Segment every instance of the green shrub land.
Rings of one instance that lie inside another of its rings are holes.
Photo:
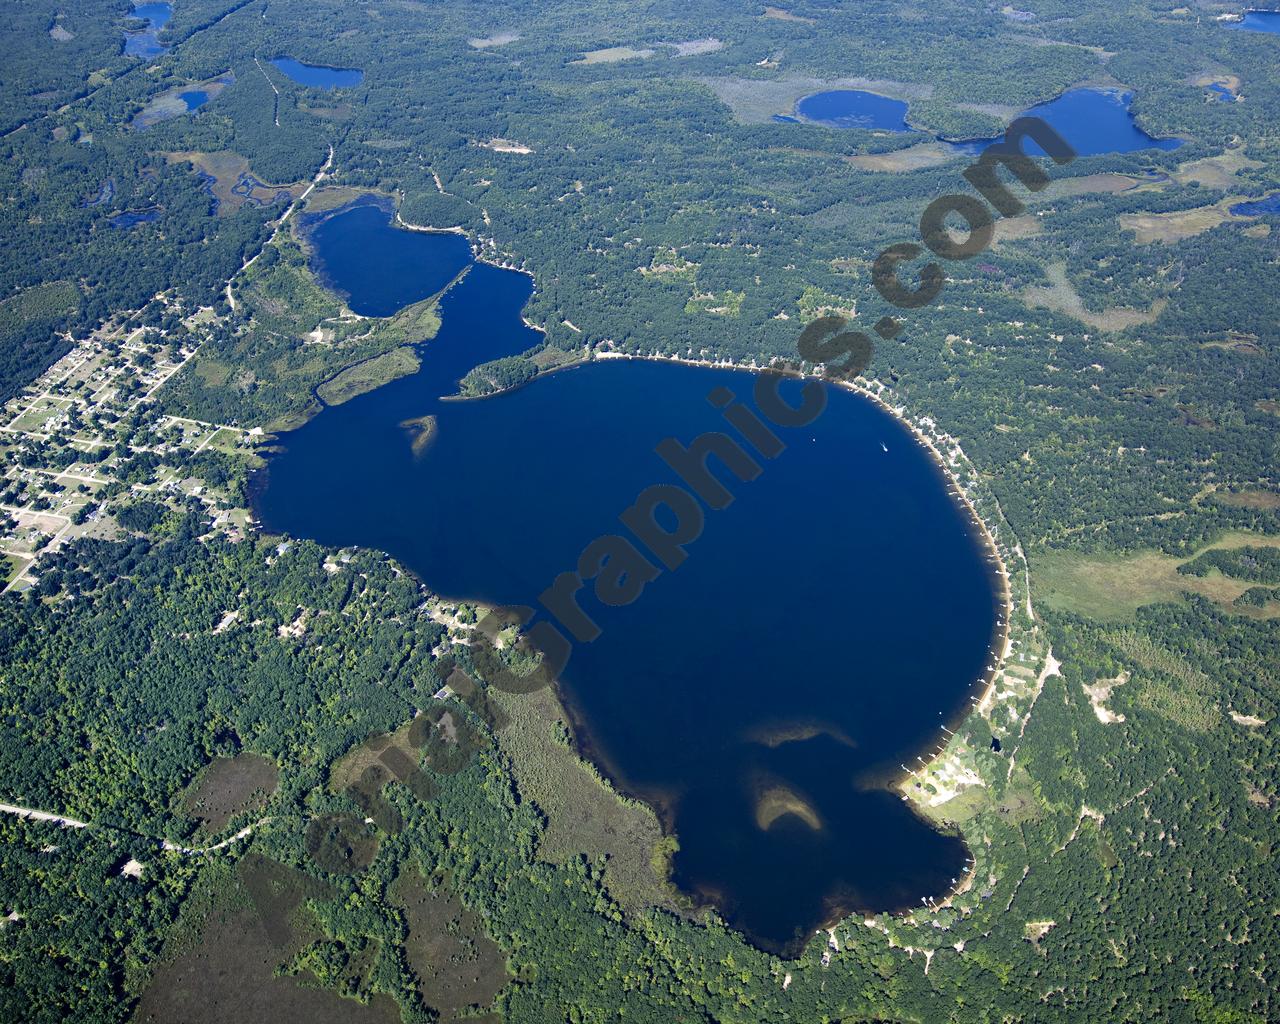
[[[1121,217],[1177,215],[1279,187],[1277,38],[1215,24],[1226,5],[1045,0],[1029,21],[956,0],[934,4],[634,5],[603,0],[524,6],[180,0],[152,63],[120,54],[127,4],[36,0],[16,6],[2,29],[11,63],[0,85],[0,393],[14,395],[95,325],[171,294],[216,316],[212,339],[157,396],[164,413],[277,430],[411,368],[404,353],[438,325],[431,299],[384,321],[356,318],[315,279],[282,204],[213,215],[213,196],[181,153],[238,153],[262,182],[310,183],[334,150],[328,186],[394,196],[406,222],[466,229],[485,256],[528,269],[537,286],[524,315],[547,330],[544,352],[482,367],[466,389],[508,387],[585,348],[749,361],[792,356],[799,324],[825,307],[855,302],[863,326],[891,311],[871,289],[870,262],[887,243],[917,239],[919,214],[937,196],[963,190],[961,157],[894,172],[850,159],[904,151],[924,138],[771,122],[821,83],[857,79],[910,99],[913,125],[950,136],[994,130],[1012,114],[1080,82],[1124,85],[1145,131],[1186,140],[1181,149],[1092,157],[1047,170],[1059,183],[1027,201],[1030,219],[951,275],[942,298],[877,347],[867,375],[963,444],[982,490],[1028,558],[1037,650],[1017,722],[1003,708],[962,728],[978,784],[929,810],[961,830],[978,863],[971,887],[950,906],[842,922],[788,963],[760,951],[665,885],[669,849],[645,809],[620,800],[572,750],[555,700],[507,709],[469,664],[462,624],[385,556],[259,536],[227,541],[196,513],[136,503],[115,539],[74,540],[39,568],[40,587],[0,598],[0,801],[72,817],[87,829],[0,814],[0,1018],[49,1022],[190,1019],[738,1022],[1265,1021],[1277,1018],[1278,705],[1276,413],[1280,408],[1280,220],[1229,217],[1141,245]],[[213,765],[245,752],[271,761],[279,783],[208,832],[185,797]],[[136,130],[128,122],[158,94],[230,72],[235,80],[200,110]],[[275,54],[366,71],[360,86],[328,92],[297,86],[269,64]],[[243,485],[243,457],[206,450],[185,471]],[[334,786],[335,767],[357,750],[372,751],[357,781]],[[1237,81],[1243,102],[1207,102],[1205,76]],[[459,667],[478,683],[448,701],[432,697]],[[366,747],[420,718],[419,743]],[[150,481],[155,459],[124,446],[137,480]],[[617,46],[652,53],[614,62],[581,56]],[[109,218],[146,208],[159,216],[125,230]],[[663,44],[716,39],[689,56]],[[1049,649],[1061,671],[1038,671]]]

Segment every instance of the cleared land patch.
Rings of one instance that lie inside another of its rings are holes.
[[[616,46],[586,52],[577,60],[571,63],[588,65],[619,62],[627,60],[647,58],[654,55],[655,50],[648,48],[635,48],[628,46]]]
[[[430,886],[417,870],[410,868],[399,876],[390,888],[391,898],[402,907],[408,928],[405,944],[406,959],[418,978],[421,998],[447,1022],[460,1019],[460,1013],[470,1007],[488,1007],[511,978],[503,951],[486,932],[483,920],[478,914],[465,908],[447,886],[447,878],[435,879],[438,884]],[[466,1020],[477,1019],[468,1014]]]
[[[1155,550],[1118,555],[1088,555],[1065,551],[1044,551],[1034,560],[1032,576],[1036,581],[1036,598],[1054,608],[1100,620],[1128,619],[1141,606],[1167,602],[1182,602],[1184,593],[1196,593],[1232,612],[1265,616],[1265,610],[1242,609],[1232,603],[1255,584],[1213,572],[1201,577],[1179,573],[1178,566],[1191,562],[1206,551],[1254,546],[1280,547],[1280,538],[1235,531],[1187,557],[1171,556]]]
[[[845,162],[861,170],[888,173],[902,173],[939,166],[960,158],[955,150],[943,143],[933,142],[914,145],[888,153],[859,155],[845,158]]]
[[[501,31],[486,37],[469,39],[467,43],[474,48],[483,49],[502,46],[520,40],[521,34],[517,31]]]
[[[815,25],[817,20],[810,18],[798,15],[784,9],[773,6],[765,6],[761,17],[768,19],[793,22],[811,25]]]
[[[1134,232],[1136,244],[1143,245],[1159,242],[1168,244],[1201,234],[1224,223],[1240,219],[1229,212],[1229,206],[1242,201],[1242,197],[1232,196],[1212,205],[1188,210],[1163,213],[1120,214],[1118,219],[1121,229]]]
[[[1171,175],[1174,181],[1184,185],[1197,183],[1204,187],[1225,191],[1237,187],[1239,171],[1261,168],[1264,164],[1245,155],[1244,148],[1227,149],[1221,154],[1181,164]]]
[[[1156,320],[1167,304],[1165,299],[1157,299],[1147,311],[1125,307],[1114,307],[1098,312],[1089,311],[1067,277],[1065,262],[1054,262],[1045,269],[1050,284],[1046,286],[1028,286],[1022,294],[1022,300],[1031,308],[1046,308],[1072,317],[1100,331],[1111,332],[1121,331],[1131,326],[1150,323]]]
[[[183,801],[185,812],[201,821],[201,830],[214,833],[223,828],[235,815],[262,807],[275,790],[278,782],[278,771],[274,762],[258,754],[243,753],[231,758],[217,758],[201,773],[185,795]]]
[[[218,203],[217,212],[220,216],[228,216],[246,205],[255,206],[268,205],[277,201],[291,201],[299,196],[305,188],[305,183],[292,183],[285,185],[270,185],[262,182],[253,175],[248,160],[237,153],[226,151],[207,153],[196,151],[181,151],[163,154],[168,164],[190,163],[207,180],[211,191]]]
[[[177,952],[156,970],[140,1001],[135,1021],[159,1024],[226,1024],[230,1021],[304,1022],[308,1024],[399,1024],[400,1009],[391,998],[377,994],[365,1005],[332,991],[301,983],[303,979],[274,973],[322,934],[302,902],[326,897],[327,887],[304,874],[252,853],[223,882],[212,899],[207,900],[200,920],[182,922],[179,928],[189,933]]]

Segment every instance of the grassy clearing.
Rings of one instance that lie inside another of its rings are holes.
[[[222,829],[238,814],[263,806],[277,787],[278,773],[275,763],[256,753],[243,753],[234,757],[215,759],[199,776],[183,797],[183,810],[201,822],[201,831],[213,833]]]
[[[1037,600],[1042,600],[1050,607],[1104,621],[1130,619],[1139,607],[1157,603],[1182,601],[1185,593],[1197,593],[1231,611],[1240,612],[1232,603],[1254,584],[1215,573],[1202,577],[1180,574],[1177,566],[1190,562],[1206,551],[1251,546],[1280,546],[1280,538],[1235,531],[1187,557],[1170,556],[1154,550],[1123,555],[1082,555],[1074,552],[1046,551],[1033,558],[1032,572]]]
[[[539,857],[552,863],[561,863],[583,852],[592,858],[606,856],[605,882],[612,894],[629,913],[654,905],[678,910],[678,897],[666,882],[662,830],[656,816],[648,806],[620,797],[589,764],[578,757],[569,744],[566,715],[555,694],[547,688],[528,695],[494,694],[495,701],[510,720],[498,733],[498,744],[510,759],[518,787],[525,798],[533,801],[547,817],[547,827],[539,845]]]
[[[1228,506],[1261,510],[1270,510],[1280,508],[1280,494],[1274,491],[1254,489],[1247,489],[1242,491],[1228,492],[1218,492],[1214,494],[1214,500]]]
[[[140,1023],[224,1024],[228,1021],[276,1021],[282,1024],[399,1024],[399,1007],[387,996],[375,996],[365,1005],[277,971],[320,935],[320,930],[302,903],[327,896],[326,886],[305,875],[252,853],[234,869],[219,869],[215,881],[190,901],[166,951],[166,961],[156,969],[141,999],[135,1018]]]
[[[619,62],[627,60],[648,58],[656,52],[652,49],[646,48],[639,49],[627,46],[617,46],[585,52],[582,57],[572,63],[588,65]]]
[[[183,151],[164,154],[167,164],[189,163],[199,171],[213,179],[210,187],[218,203],[218,215],[227,216],[236,212],[247,202],[265,205],[275,201],[280,192],[287,192],[291,201],[305,189],[305,183],[293,183],[275,186],[263,183],[255,183],[248,160],[239,154],[229,151],[210,152]]]
[[[1225,191],[1239,186],[1238,176],[1241,171],[1261,168],[1263,163],[1245,156],[1243,148],[1228,149],[1221,154],[1181,164],[1171,176],[1178,184],[1185,185],[1197,183],[1206,188]]]
[[[859,155],[845,158],[845,162],[861,170],[888,173],[900,173],[935,167],[959,159],[954,151],[942,143],[933,142],[914,145],[888,153]]]
[[[377,388],[391,381],[416,372],[420,366],[420,362],[414,350],[408,346],[397,348],[347,369],[317,387],[317,394],[327,405],[336,406]]]
[[[817,24],[815,19],[798,15],[784,9],[773,6],[765,6],[761,17],[768,19],[786,21],[810,25]]]
[[[1159,242],[1168,244],[1195,236],[1230,221],[1237,220],[1229,213],[1228,206],[1241,201],[1241,197],[1233,196],[1209,206],[1157,214],[1148,213],[1119,215],[1118,219],[1121,229],[1134,232],[1136,244],[1143,245]]]
[[[407,926],[405,945],[406,959],[418,978],[421,997],[446,1022],[463,1019],[461,1012],[472,1006],[488,1007],[511,978],[503,951],[487,934],[482,917],[464,907],[447,887],[447,879],[437,879],[438,885],[430,886],[418,871],[410,869],[398,877],[389,890],[391,897],[403,910]]]
[[[689,314],[702,313],[732,317],[739,317],[746,292],[728,290],[721,293],[694,293],[686,303],[685,312]]]
[[[1150,323],[1156,320],[1167,304],[1165,299],[1157,299],[1147,311],[1124,307],[1112,307],[1097,313],[1089,311],[1067,277],[1065,263],[1055,262],[1046,267],[1046,275],[1050,282],[1048,286],[1029,286],[1022,294],[1023,301],[1031,308],[1046,308],[1072,317],[1097,330],[1108,332],[1117,332],[1136,325]]]

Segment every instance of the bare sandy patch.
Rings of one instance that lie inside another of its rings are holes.
[[[530,147],[515,141],[502,138],[494,138],[486,142],[476,143],[477,146],[501,153],[525,155],[531,154],[535,151]]]
[[[675,49],[675,56],[680,58],[707,54],[722,50],[725,44],[720,39],[713,37],[708,38],[681,42],[664,42],[657,45]]]
[[[1088,310],[1067,277],[1065,263],[1055,262],[1045,269],[1050,282],[1049,286],[1030,286],[1023,291],[1022,300],[1031,308],[1046,308],[1072,317],[1100,331],[1109,332],[1121,331],[1129,327],[1154,322],[1167,305],[1166,299],[1157,299],[1147,311],[1126,307],[1113,307],[1097,313]]]
[[[617,46],[586,52],[577,60],[571,63],[587,65],[621,62],[626,60],[647,58],[653,56],[656,51],[649,48],[643,48],[639,49],[627,46]]]
[[[473,38],[468,40],[469,45],[477,49],[483,49],[503,46],[521,39],[521,33],[517,31],[504,31],[482,38]]]
[[[1231,711],[1230,716],[1235,723],[1250,728],[1261,728],[1267,724],[1267,720],[1254,716],[1241,714],[1235,711]]]
[[[1105,705],[1113,690],[1129,681],[1130,675],[1125,671],[1113,679],[1099,679],[1091,686],[1082,684],[1082,688],[1089,699],[1098,720],[1104,724],[1121,723],[1125,721],[1125,716],[1112,711]]]
[[[1264,238],[1269,236],[1271,232],[1271,226],[1266,223],[1261,223],[1243,229],[1242,234],[1248,237],[1256,239]]]

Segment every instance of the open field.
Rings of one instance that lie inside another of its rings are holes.
[[[487,934],[482,917],[463,906],[447,886],[447,879],[439,879],[437,886],[430,886],[417,870],[409,868],[396,879],[390,890],[391,899],[402,907],[408,928],[405,940],[405,957],[418,978],[421,997],[446,1022],[462,1019],[460,1013],[471,1006],[488,1007],[511,978],[503,951]],[[477,1020],[468,1014],[466,1020]]]
[[[210,180],[210,189],[218,202],[217,213],[221,216],[231,215],[245,205],[266,205],[285,198],[289,201],[297,198],[305,188],[305,183],[298,182],[285,185],[268,185],[253,176],[248,160],[237,153],[226,151],[207,153],[195,151],[182,151],[164,154],[168,164],[188,163]]]
[[[1177,183],[1185,185],[1195,183],[1207,188],[1225,191],[1239,186],[1239,171],[1261,168],[1264,164],[1245,155],[1243,148],[1228,149],[1221,154],[1181,164],[1171,176]]]
[[[846,163],[861,170],[876,172],[899,173],[934,167],[959,159],[957,153],[943,142],[922,143],[887,153],[858,155],[844,158]]]
[[[374,996],[366,1006],[331,991],[303,984],[301,979],[274,972],[319,936],[319,930],[302,905],[305,899],[324,898],[324,887],[301,873],[257,855],[250,855],[208,902],[203,920],[182,922],[192,933],[178,953],[157,968],[140,1001],[135,1020],[157,1024],[224,1024],[235,1021],[273,1021],[282,1024],[399,1024],[399,1008],[387,996]]]
[[[635,48],[628,46],[616,46],[585,52],[580,59],[572,63],[588,65],[619,62],[634,59],[641,59],[653,56],[656,51],[648,48]]]
[[[1088,310],[1067,277],[1065,263],[1055,261],[1045,269],[1050,282],[1049,286],[1029,286],[1022,294],[1023,301],[1031,308],[1047,308],[1072,317],[1100,331],[1113,332],[1120,331],[1132,326],[1150,323],[1156,320],[1167,304],[1164,299],[1156,300],[1147,311],[1123,307],[1113,307],[1096,313]]]
[[[1178,568],[1206,551],[1251,546],[1280,547],[1280,538],[1235,531],[1186,557],[1170,556],[1156,550],[1126,555],[1083,555],[1072,552],[1045,551],[1033,560],[1032,576],[1036,583],[1036,598],[1051,607],[1101,620],[1129,619],[1139,607],[1164,602],[1180,602],[1186,592],[1200,594],[1229,611],[1240,612],[1232,603],[1255,584],[1213,572],[1203,577],[1180,574]]]
[[[1195,236],[1230,221],[1237,220],[1229,211],[1228,206],[1241,201],[1241,197],[1233,196],[1209,206],[1164,213],[1121,214],[1118,218],[1120,226],[1123,230],[1134,232],[1136,244],[1145,245],[1156,242],[1171,243]]]
[[[243,753],[231,758],[216,758],[200,775],[184,796],[183,805],[187,813],[201,821],[201,831],[215,832],[221,829],[236,815],[262,806],[277,787],[278,773],[275,763],[262,756],[252,753]]]

